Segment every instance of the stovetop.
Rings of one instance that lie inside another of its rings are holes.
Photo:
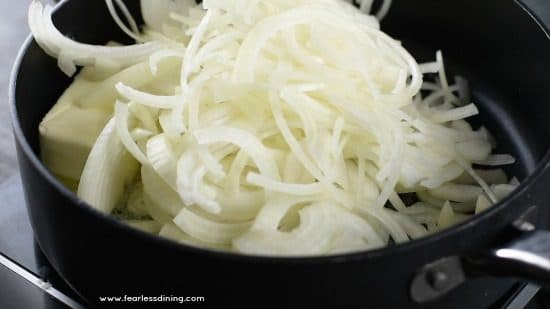
[[[34,239],[32,230],[24,202],[22,188],[19,176],[15,175],[0,185],[0,308],[29,308],[33,309],[50,308],[65,308],[69,307],[80,308],[84,302],[77,294],[70,289],[51,267]]]

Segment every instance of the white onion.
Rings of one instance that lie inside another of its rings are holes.
[[[29,24],[36,41],[53,57],[57,57],[63,54],[70,58],[75,65],[92,65],[99,62],[101,63],[108,62],[121,66],[121,67],[138,62],[144,59],[156,50],[160,49],[161,45],[157,42],[149,42],[132,46],[116,47],[97,46],[93,45],[78,43],[64,36],[54,25],[52,19],[52,9],[49,5],[43,6],[40,2],[33,0],[29,10]],[[72,69],[66,73],[75,73]],[[69,63],[68,59],[63,62]]]
[[[465,120],[479,113],[464,80],[458,78],[455,85],[447,78],[442,53],[437,51],[435,62],[420,64],[395,40],[380,30],[379,20],[387,14],[392,1],[385,0],[375,17],[360,13],[372,11],[372,0],[359,1],[360,11],[345,0],[207,0],[196,6],[193,1],[141,0],[145,25],[142,34],[120,0],[106,0],[108,9],[121,29],[142,44],[125,47],[100,47],[77,43],[63,36],[51,23],[51,9],[33,1],[29,13],[31,28],[37,40],[48,54],[57,57],[60,68],[69,76],[75,73],[79,64],[87,66],[40,126],[45,158],[56,172],[64,165],[53,157],[61,152],[64,157],[74,149],[90,154],[80,178],[79,196],[103,212],[117,211],[142,218],[125,220],[131,225],[189,245],[263,255],[326,255],[378,248],[391,242],[402,243],[454,225],[506,197],[516,187],[502,170],[491,171],[475,170],[472,165],[500,165],[514,163],[510,155],[493,155],[494,140],[484,127],[476,131]],[[72,115],[89,115],[97,121],[115,114],[98,138],[86,135],[86,145],[80,145],[72,132],[91,121],[65,120]],[[72,181],[78,181],[78,165],[68,161],[67,168]],[[409,207],[401,193],[413,194],[420,201]],[[115,4],[119,5],[128,26],[116,14]]]

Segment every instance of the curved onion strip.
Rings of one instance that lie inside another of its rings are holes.
[[[274,179],[279,179],[279,173],[270,156],[267,150],[259,140],[247,131],[235,128],[225,127],[212,127],[214,128],[201,129],[194,132],[194,135],[200,145],[222,142],[231,143],[236,145],[246,152],[255,163],[263,174],[273,178]]]
[[[121,199],[124,191],[124,187],[134,176],[137,170],[137,163],[128,153],[116,134],[116,122],[113,117],[107,124],[98,138],[91,152],[81,177],[78,189],[78,196],[98,210],[106,213],[110,213]]]
[[[322,194],[324,190],[321,183],[301,184],[292,184],[281,182],[276,181],[262,176],[255,173],[249,173],[246,178],[247,182],[254,185],[261,187],[268,191],[272,191],[275,192],[301,196],[302,195],[315,195]]]
[[[250,223],[224,223],[212,221],[202,217],[192,212],[191,210],[185,208],[174,218],[173,222],[186,233],[196,238],[209,243],[226,244],[231,243],[232,239],[243,233],[250,225]]]
[[[47,47],[46,51],[53,57],[57,57],[63,52],[71,55],[75,64],[80,65],[87,65],[94,64],[99,59],[102,61],[109,61],[123,66],[135,63],[143,60],[156,50],[160,49],[161,45],[157,42],[150,42],[130,46],[116,47],[112,47],[100,46],[78,43],[62,35],[52,22],[52,9],[49,5],[43,6],[40,2],[33,0],[29,10],[29,15],[31,30],[34,35],[36,40]],[[96,61],[89,61],[92,59]]]
[[[143,165],[148,165],[148,158],[144,155],[142,151],[133,139],[129,131],[128,123],[129,113],[128,105],[120,102],[115,102],[115,113],[116,131],[121,141],[129,152]]]
[[[184,101],[183,97],[179,96],[160,96],[154,95],[134,89],[134,88],[127,86],[122,83],[118,83],[116,86],[118,93],[130,101],[132,101],[144,105],[157,108],[170,109]]]
[[[139,34],[139,30],[135,21],[131,15],[128,9],[125,5],[121,0],[115,0],[118,7],[122,12],[129,24],[132,29],[130,30],[124,23],[119,16],[114,5],[113,0],[104,0],[112,17],[115,22],[124,33],[135,40],[141,42],[142,40]]]

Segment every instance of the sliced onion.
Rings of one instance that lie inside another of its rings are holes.
[[[115,103],[115,112],[116,130],[120,140],[126,148],[132,155],[137,160],[143,165],[148,165],[148,158],[144,155],[142,151],[133,139],[130,133],[128,124],[129,114],[128,105],[120,102]]]
[[[124,192],[125,185],[131,181],[135,176],[138,166],[137,162],[132,158],[119,138],[116,132],[116,123],[115,119],[111,119],[105,127],[98,138],[91,152],[81,177],[78,189],[78,196],[96,209],[109,214],[121,200]]]
[[[98,46],[86,44],[78,43],[62,35],[54,25],[52,19],[52,9],[49,5],[43,6],[39,1],[32,1],[29,11],[29,17],[31,30],[37,41],[43,46],[47,46],[46,50],[51,56],[56,57],[63,53],[67,55],[71,55],[73,63],[77,65],[90,65],[100,61],[108,61],[123,66],[138,62],[143,60],[156,50],[160,49],[161,45],[157,42],[148,42],[144,44],[139,44],[131,46],[113,47]],[[39,29],[40,25],[45,28]]]
[[[455,224],[505,198],[516,188],[503,171],[474,170],[475,164],[491,166],[512,163],[512,156],[492,154],[496,142],[485,128],[474,130],[466,120],[480,112],[471,100],[465,81],[457,77],[454,86],[447,77],[441,52],[436,53],[436,61],[419,65],[401,44],[381,31],[378,19],[363,13],[372,10],[373,0],[359,1],[360,11],[348,0],[307,0],[239,1],[204,0],[201,7],[190,0],[140,0],[146,24],[141,32],[121,0],[106,0],[107,8],[121,29],[135,39],[146,43],[125,47],[114,44],[95,46],[77,43],[61,35],[51,21],[51,8],[32,2],[29,22],[39,45],[49,54],[57,57],[59,67],[70,76],[82,65],[86,67],[41,124],[41,147],[45,152],[44,159],[54,173],[73,179],[79,178],[78,162],[83,163],[93,145],[78,190],[81,197],[99,209],[109,213],[116,207],[123,217],[145,219],[127,223],[189,245],[263,255],[318,255],[353,252],[411,240]],[[387,14],[391,1],[385,0],[376,15],[380,20]],[[421,201],[409,207],[405,192]],[[98,132],[113,113],[114,117],[98,139]]]
[[[196,238],[209,243],[223,244],[227,244],[231,243],[231,240],[241,234],[249,227],[250,223],[229,223],[215,222],[202,217],[192,212],[191,210],[184,208],[174,219],[174,223],[186,233]]]

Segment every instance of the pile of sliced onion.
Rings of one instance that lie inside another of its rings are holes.
[[[29,14],[33,36],[48,54],[58,58],[60,68],[69,75],[76,73],[76,66],[85,66],[40,126],[43,158],[52,171],[69,183],[78,182],[78,196],[100,211],[116,214],[135,227],[194,246],[265,255],[322,255],[371,249],[415,239],[450,226],[490,207],[518,186],[515,179],[509,183],[506,174],[495,166],[514,163],[512,156],[492,153],[495,141],[484,127],[475,130],[464,120],[479,113],[463,79],[457,78],[456,86],[449,83],[440,51],[432,63],[419,64],[400,44],[379,29],[379,20],[387,14],[391,1],[384,1],[376,16],[369,15],[373,1],[360,1],[360,10],[343,0],[204,0],[199,6],[193,1],[141,0],[146,26],[140,31],[121,1],[106,0],[106,7],[122,30],[138,42],[132,46],[90,46],[64,37],[52,24],[51,8],[34,1]],[[69,155],[75,148],[80,150],[74,158]]]

